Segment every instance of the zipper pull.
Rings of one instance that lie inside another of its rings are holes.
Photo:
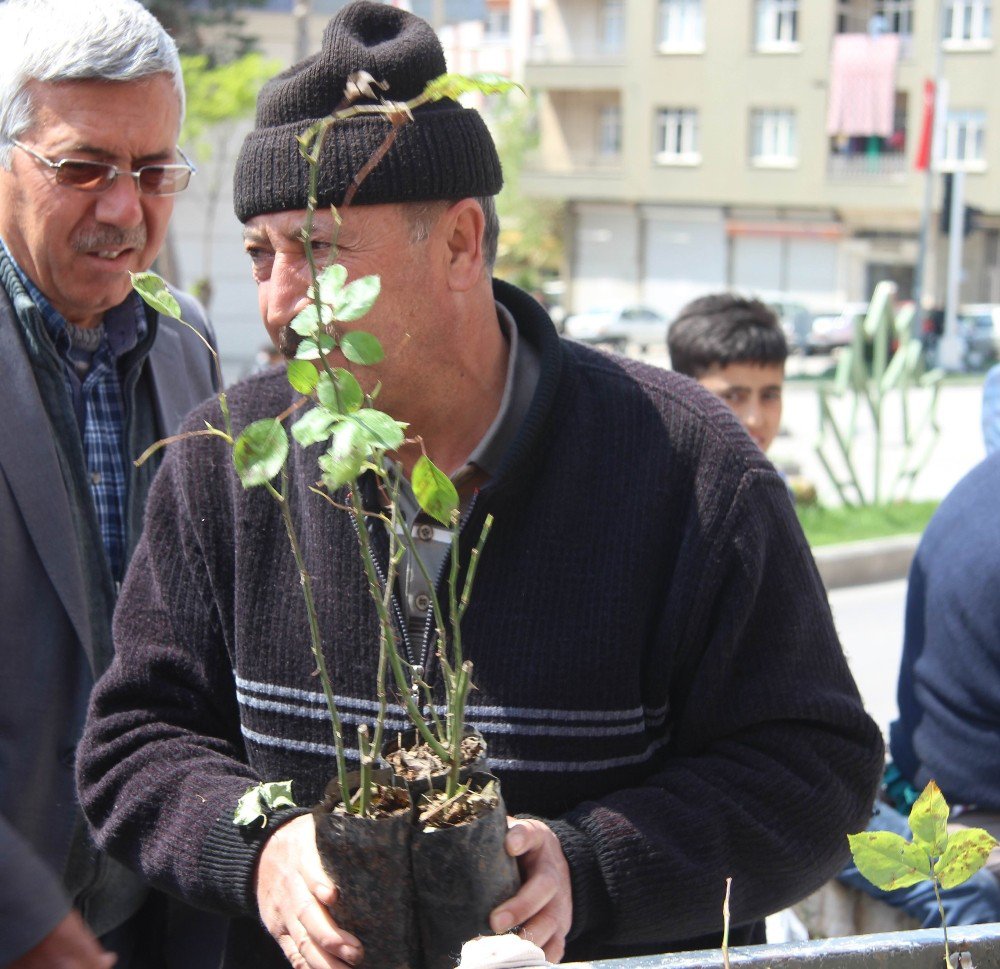
[[[417,665],[412,667],[413,681],[411,687],[411,692],[414,699],[419,699],[420,687],[418,681],[423,677],[424,671],[423,666]]]

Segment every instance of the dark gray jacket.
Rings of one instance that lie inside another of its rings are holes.
[[[22,315],[32,312],[8,261],[0,257],[0,536],[0,824],[0,966],[36,945],[76,903],[99,935],[127,918],[142,902],[143,890],[136,877],[96,853],[84,833],[73,781],[74,756],[93,682],[110,662],[112,647],[109,632],[115,589],[108,569],[95,567],[94,548],[80,547],[88,516],[82,498],[79,438],[64,446],[59,416],[43,403],[45,391],[30,358],[14,299]],[[135,459],[152,441],[175,431],[185,413],[216,390],[215,368],[205,346],[192,331],[173,320],[159,316],[150,323],[155,336],[150,350],[129,360],[125,381],[128,459]],[[130,466],[127,538],[131,549],[141,529],[142,509],[154,467],[135,470]],[[215,340],[200,305],[178,293],[184,319]]]

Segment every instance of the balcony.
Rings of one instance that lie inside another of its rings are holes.
[[[602,152],[596,149],[582,148],[557,152],[536,152],[526,155],[521,177],[522,187],[527,194],[541,197],[614,200],[623,199],[628,195],[623,154],[619,152]]]
[[[562,151],[557,157],[540,151],[529,153],[524,158],[524,169],[537,174],[552,175],[580,175],[584,176],[603,175],[621,175],[623,168],[623,156],[621,152],[602,152],[595,149],[585,150]]]
[[[901,182],[905,180],[907,171],[907,164],[905,152],[890,152],[870,154],[864,152],[852,153],[842,153],[832,152],[828,158],[827,173],[830,180],[857,181],[882,181]]]

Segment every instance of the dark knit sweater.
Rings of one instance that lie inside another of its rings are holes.
[[[822,587],[782,481],[723,405],[685,377],[560,341],[540,308],[521,292],[497,282],[495,291],[542,357],[542,376],[529,414],[498,475],[477,497],[464,536],[470,543],[487,512],[496,516],[462,634],[476,672],[470,720],[485,733],[509,809],[550,819],[572,868],[574,920],[567,960],[688,948],[717,941],[726,876],[733,876],[733,921],[745,925],[809,893],[845,861],[846,833],[864,828],[882,765],[881,736],[862,708],[835,633]],[[228,966],[283,966],[257,921],[250,881],[263,835],[232,826],[236,798],[258,780],[292,778],[299,804],[315,801],[332,772],[331,734],[308,646],[307,620],[293,562],[275,503],[262,489],[243,491],[222,442],[202,436],[171,447],[148,504],[146,527],[117,611],[115,664],[97,688],[78,764],[81,796],[100,843],[156,882],[196,903],[235,914]],[[377,629],[351,522],[307,490],[317,476],[314,453],[295,451],[290,463],[290,498],[318,595],[325,650],[349,731],[372,717]],[[281,412],[293,397],[282,374],[253,377],[228,395],[236,427]],[[191,426],[220,421],[215,404],[197,414]]]
[[[894,763],[919,790],[934,778],[951,804],[975,805],[984,810],[1000,811],[1000,597],[998,593],[1000,528],[997,504],[1000,493],[1000,454],[994,454],[978,465],[961,480],[938,508],[924,533],[909,572],[904,643],[898,686],[899,719],[890,726],[890,746]]]

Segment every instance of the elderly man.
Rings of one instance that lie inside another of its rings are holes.
[[[130,944],[124,924],[143,902],[145,889],[134,875],[93,849],[76,803],[72,766],[92,685],[111,660],[111,616],[119,583],[139,534],[143,506],[154,468],[131,463],[152,442],[174,430],[185,413],[214,390],[212,359],[196,335],[147,311],[131,291],[129,272],[147,270],[163,243],[175,195],[186,187],[192,171],[175,146],[184,103],[176,46],[146,10],[131,0],[8,0],[0,6],[0,285],[0,556],[0,859],[0,965],[21,967],[106,967],[115,959],[94,938],[103,935],[126,967]],[[210,335],[199,307],[185,297],[188,320]]]
[[[385,359],[356,373],[384,410],[405,421],[465,498],[463,549],[478,535],[486,513],[496,516],[462,634],[476,673],[469,720],[485,734],[513,821],[506,847],[521,861],[522,888],[491,914],[496,932],[518,925],[553,961],[663,951],[718,942],[726,876],[734,876],[734,940],[758,939],[757,920],[816,887],[844,861],[847,831],[863,829],[883,760],[879,731],[864,712],[836,638],[824,593],[780,479],[723,404],[687,378],[560,340],[546,313],[527,294],[490,277],[498,232],[493,201],[502,177],[494,145],[477,113],[447,101],[415,111],[341,216],[334,257],[354,277],[378,272],[382,294],[362,323],[383,342]],[[326,909],[335,892],[316,855],[312,817],[281,809],[250,829],[233,826],[235,802],[252,784],[291,777],[299,804],[317,800],[333,768],[296,569],[274,500],[236,484],[224,444],[201,435],[171,447],[152,491],[145,529],[116,614],[116,659],[97,689],[77,768],[81,794],[100,845],[176,894],[232,915],[226,967],[341,967],[359,962],[365,941],[342,931]],[[341,101],[348,75],[363,69],[400,101],[417,95],[446,65],[429,25],[392,5],[357,1],[329,23],[319,53],[275,78],[260,95],[257,122],[238,160],[234,191],[266,328],[277,339],[306,302],[310,273],[302,232],[310,181],[295,136]],[[294,457],[287,486],[316,590],[324,643],[342,710],[366,710],[377,656],[377,629],[350,519],[311,492],[316,464]],[[387,137],[388,121],[363,115],[331,129],[324,144],[311,251],[328,257],[336,228],[330,211]],[[280,370],[252,378],[227,397],[235,427],[286,411],[295,398]],[[415,666],[431,656],[419,599],[399,593],[400,634]],[[418,454],[406,446],[395,456],[405,478]],[[213,403],[188,426],[220,421]]]

